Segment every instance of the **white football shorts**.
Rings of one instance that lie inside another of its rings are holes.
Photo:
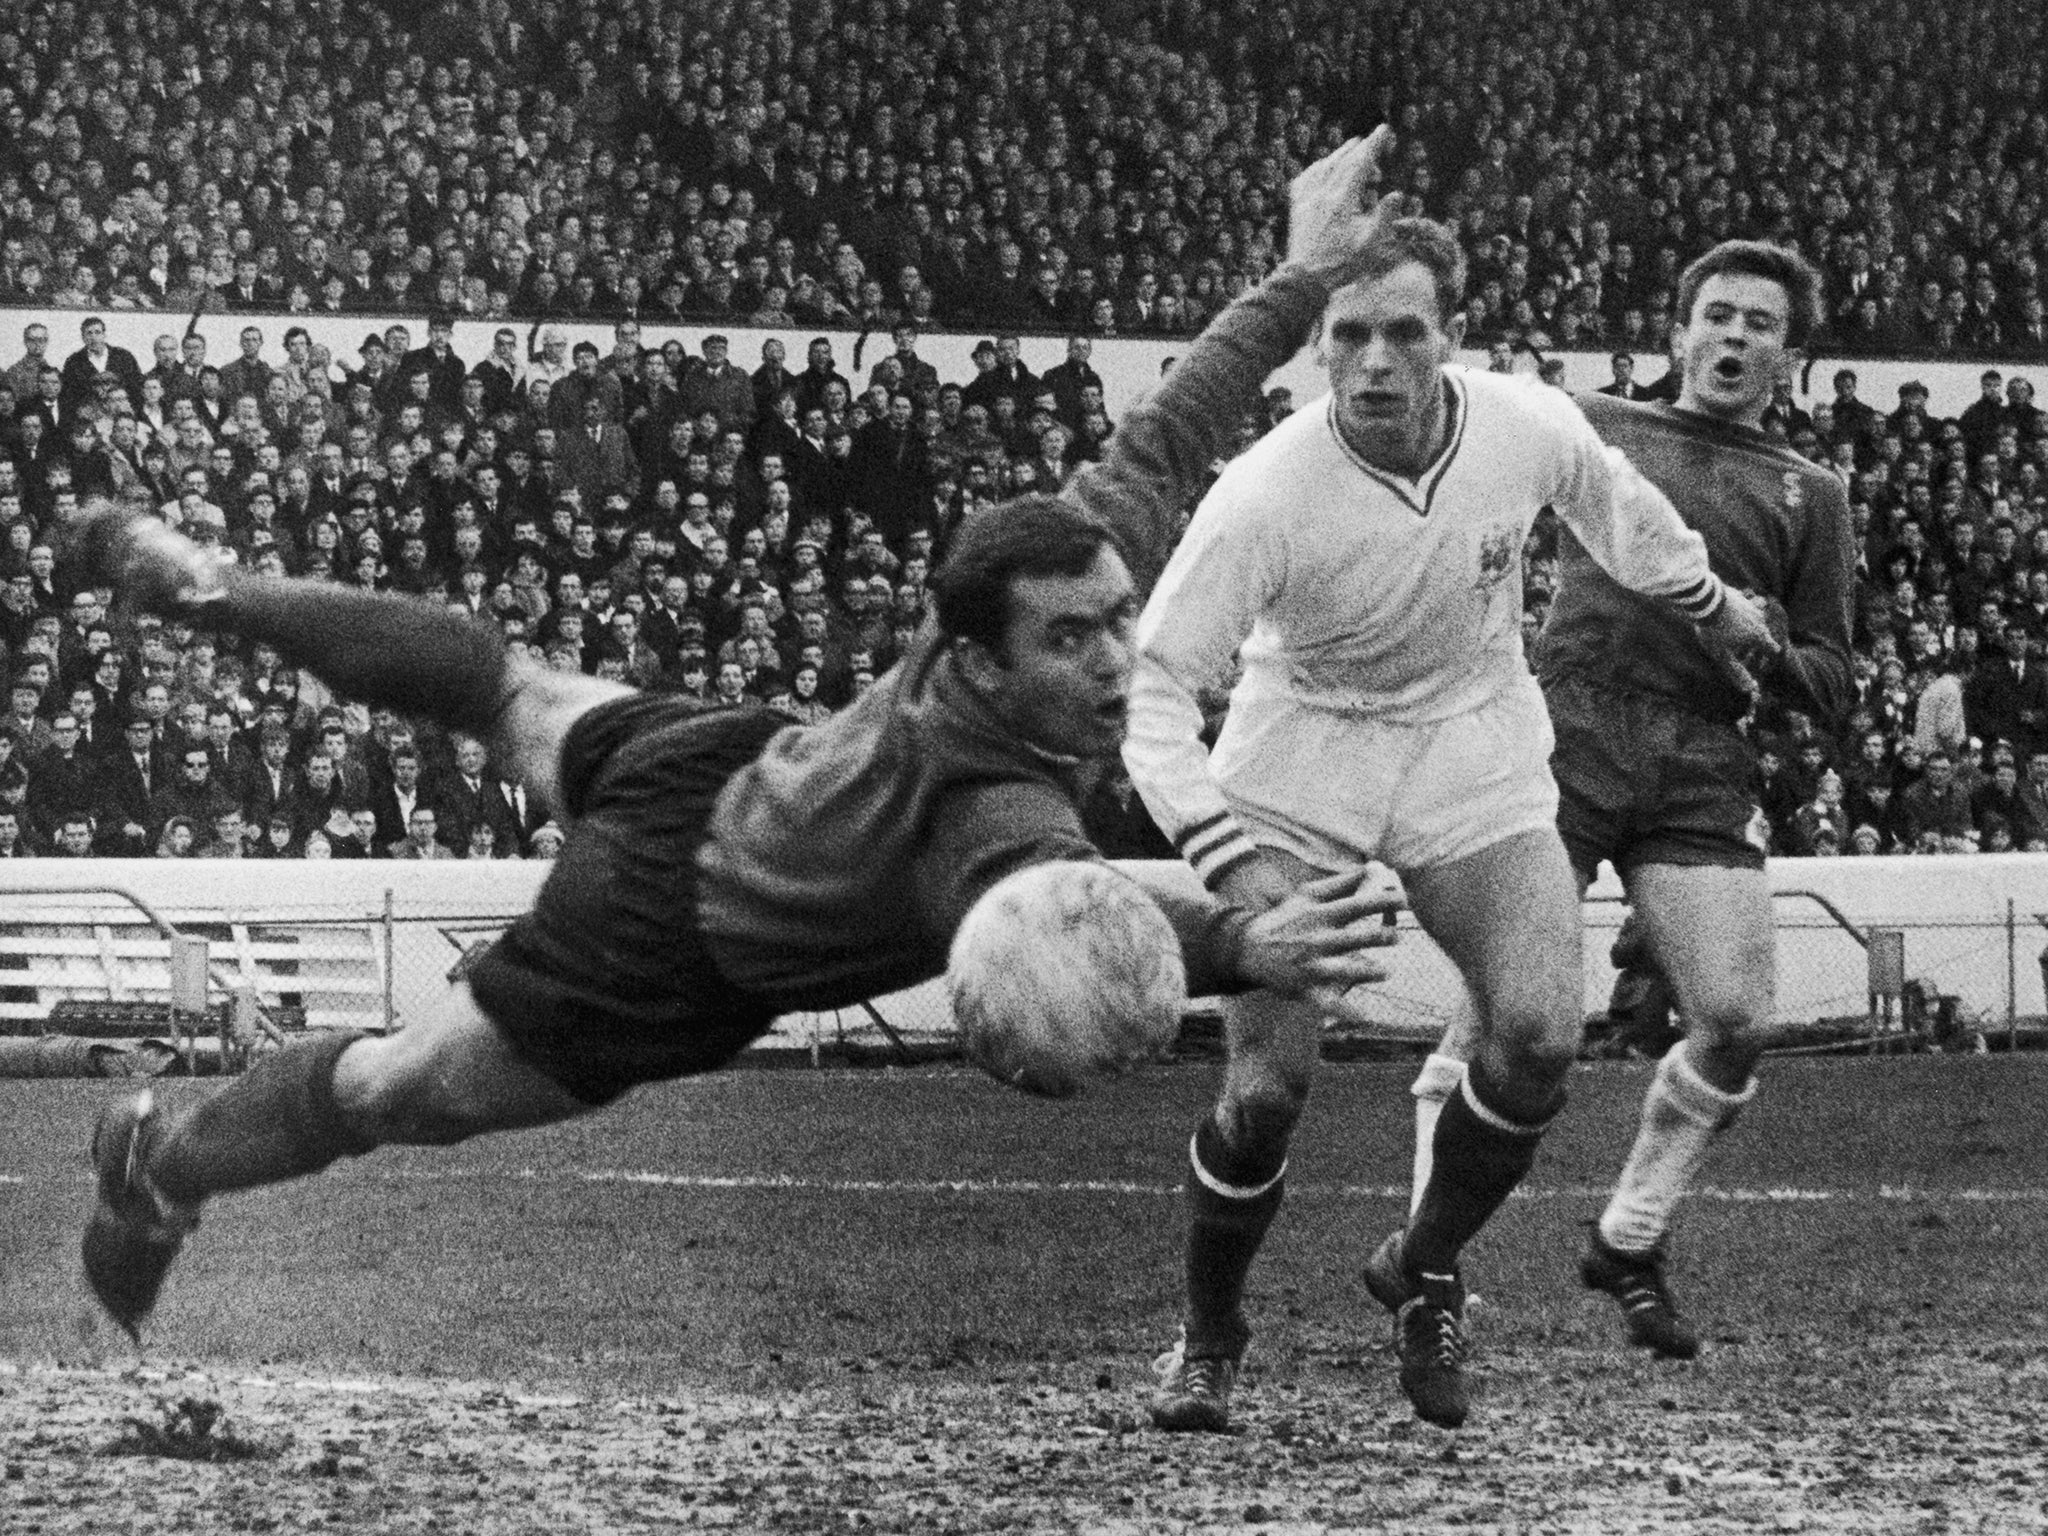
[[[1211,772],[1254,841],[1291,852],[1315,867],[1336,871],[1376,859],[1400,873],[1440,867],[1532,829],[1555,828],[1559,796],[1549,763],[1554,737],[1542,695],[1532,676],[1467,713],[1422,725],[1388,724],[1366,716],[1309,708],[1285,698],[1235,699],[1211,758]]]

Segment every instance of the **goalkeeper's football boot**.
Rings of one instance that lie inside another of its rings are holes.
[[[150,1092],[144,1091],[111,1104],[102,1114],[92,1139],[91,1160],[97,1175],[97,1203],[85,1230],[81,1250],[86,1277],[96,1297],[123,1329],[139,1342],[141,1325],[153,1308],[166,1275],[185,1238],[198,1224],[200,1207],[171,1201],[152,1186],[145,1165],[148,1149],[165,1127]]]
[[[1630,1342],[1666,1359],[1692,1359],[1698,1355],[1702,1341],[1696,1327],[1680,1312],[1664,1277],[1665,1260],[1661,1244],[1643,1253],[1627,1253],[1609,1246],[1601,1235],[1597,1223],[1588,1223],[1588,1242],[1579,1264],[1580,1280],[1589,1289],[1603,1291],[1615,1298],[1622,1308]]]
[[[1185,1330],[1172,1349],[1155,1360],[1154,1369],[1161,1382],[1149,1409],[1155,1426],[1166,1431],[1223,1433],[1229,1430],[1229,1399],[1241,1366],[1242,1356],[1189,1355]]]

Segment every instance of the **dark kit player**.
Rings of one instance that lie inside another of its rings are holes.
[[[220,564],[155,520],[97,508],[76,532],[78,546],[139,606],[175,610],[277,648],[353,699],[427,715],[485,741],[505,777],[521,780],[574,827],[534,905],[428,1015],[385,1038],[330,1032],[268,1055],[232,1086],[176,1116],[138,1095],[109,1108],[94,1137],[100,1196],[83,1243],[87,1275],[104,1306],[134,1332],[207,1197],[303,1175],[385,1143],[438,1144],[587,1113],[640,1083],[717,1068],[787,1011],[839,1006],[941,974],[958,924],[988,888],[1032,863],[1095,859],[1076,809],[1088,761],[1115,753],[1124,731],[1136,608],[1168,555],[1181,506],[1236,433],[1244,400],[1304,343],[1331,290],[1348,280],[1378,221],[1361,210],[1386,135],[1339,150],[1295,180],[1287,264],[1218,319],[1117,434],[1110,455],[1057,497],[1027,497],[968,519],[934,584],[936,610],[900,662],[849,710],[807,730],[763,709],[692,713],[675,700],[509,658],[497,632],[432,605],[259,576]],[[1264,985],[1297,991],[1373,978],[1383,902],[1326,892],[1256,916],[1203,901],[1165,900],[1197,987]]]
[[[1662,1355],[1687,1358],[1699,1350],[1699,1332],[1677,1309],[1664,1280],[1664,1243],[1673,1213],[1719,1136],[1755,1091],[1753,1072],[1773,1020],[1775,953],[1764,818],[1753,798],[1754,748],[1738,725],[1752,705],[1742,674],[1704,645],[1697,631],[1615,583],[1567,532],[1558,593],[1540,642],[1538,671],[1557,737],[1551,765],[1560,786],[1559,827],[1584,889],[1604,859],[1616,866],[1657,967],[1674,988],[1685,1039],[1662,1058],[1645,1101],[1637,1140],[1579,1266],[1586,1286],[1611,1293],[1623,1307],[1631,1340]],[[1781,649],[1759,669],[1760,684],[1831,731],[1852,700],[1851,617],[1854,554],[1846,494],[1836,476],[1766,438],[1760,421],[1819,315],[1819,276],[1801,256],[1773,245],[1732,240],[1715,247],[1684,272],[1679,290],[1681,394],[1675,405],[1635,404],[1596,394],[1580,400],[1589,422],[1663,492],[1705,541],[1713,570],[1726,584],[1762,599]],[[1470,1020],[1454,1025],[1441,1052],[1464,1056]],[[1433,1057],[1415,1091],[1424,1098],[1441,1061]]]

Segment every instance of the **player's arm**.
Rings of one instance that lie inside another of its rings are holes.
[[[1604,443],[1568,396],[1538,393],[1539,407],[1552,414],[1564,449],[1550,503],[1595,561],[1613,579],[1637,593],[1665,603],[1700,627],[1703,639],[1738,663],[1778,649],[1761,608],[1725,585],[1711,569],[1704,539],[1684,522],[1668,497],[1633,466],[1624,453]]]
[[[1101,463],[1085,468],[1064,491],[1115,527],[1140,590],[1148,591],[1176,541],[1179,514],[1215,461],[1229,450],[1255,392],[1272,372],[1290,360],[1308,340],[1331,292],[1348,280],[1381,223],[1396,211],[1394,198],[1366,210],[1380,162],[1393,137],[1384,127],[1365,140],[1353,140],[1301,173],[1290,186],[1290,230],[1286,263],[1214,319],[1156,389],[1123,418]]]
[[[1383,980],[1386,973],[1371,952],[1393,943],[1396,935],[1380,919],[1400,905],[1398,897],[1360,893],[1362,873],[1313,883],[1271,911],[1258,913],[1216,902],[1198,890],[1150,879],[1140,882],[1165,914],[1181,945],[1190,995],[1228,994],[1260,986],[1292,995],[1316,994],[1327,1006],[1347,1014],[1340,993],[1353,984]],[[979,899],[1003,878],[1033,864],[1059,861],[1106,862],[1086,838],[1071,804],[1051,786],[1021,780],[979,784],[957,792],[934,814],[916,872],[918,897],[928,931],[952,935]]]
[[[1284,581],[1285,544],[1270,512],[1240,475],[1229,472],[1202,503],[1140,617],[1135,637],[1137,651],[1123,754],[1127,771],[1156,823],[1208,888],[1244,902],[1251,897],[1230,884],[1235,877],[1249,875],[1258,864],[1258,849],[1236,820],[1211,772],[1199,695],[1228,677],[1239,648]]]
[[[1852,646],[1855,550],[1846,490],[1833,475],[1815,475],[1806,481],[1809,514],[1779,598],[1766,602],[1766,612],[1782,650],[1763,672],[1766,683],[1805,704],[1825,729],[1845,719],[1854,697]]]

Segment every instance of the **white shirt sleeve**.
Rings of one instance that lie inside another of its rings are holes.
[[[1605,444],[1569,398],[1546,387],[1536,396],[1565,437],[1561,476],[1550,503],[1599,566],[1618,582],[1642,595],[1666,600],[1693,621],[1708,619],[1719,609],[1725,596],[1721,582],[1710,569],[1704,538],[1685,524],[1668,498],[1630,463],[1622,452]]]
[[[1212,890],[1227,869],[1256,853],[1255,845],[1234,818],[1209,766],[1198,693],[1228,680],[1238,649],[1284,581],[1284,546],[1267,513],[1238,499],[1228,472],[1198,510],[1145,607],[1137,629],[1138,654],[1123,757],[1134,784],[1157,824]]]

